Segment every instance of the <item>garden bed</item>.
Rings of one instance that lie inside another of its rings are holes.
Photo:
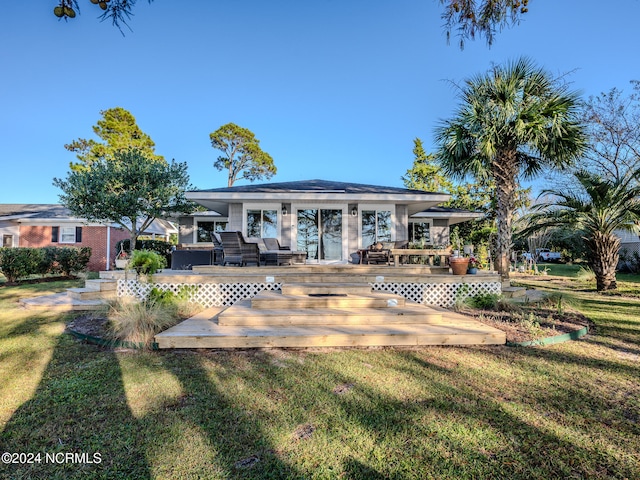
[[[519,343],[539,340],[579,331],[587,327],[590,332],[593,328],[593,323],[586,317],[577,311],[565,310],[560,312],[539,306],[529,306],[518,307],[514,306],[512,310],[504,311],[465,308],[459,312],[473,317],[481,322],[499,329],[506,333],[507,343]]]

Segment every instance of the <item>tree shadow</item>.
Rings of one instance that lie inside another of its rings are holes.
[[[76,342],[68,335],[60,335],[54,349],[52,357],[33,396],[14,412],[0,435],[0,451],[5,452],[41,453],[40,461],[29,464],[0,464],[0,478],[45,478],[49,479],[86,478],[130,478],[143,479],[151,477],[144,453],[144,449],[137,439],[137,423],[128,406],[118,362],[115,352]],[[82,462],[65,461],[62,455],[68,453],[85,454]]]

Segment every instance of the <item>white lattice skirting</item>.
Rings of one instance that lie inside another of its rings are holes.
[[[145,299],[154,287],[164,291],[168,290],[177,293],[186,289],[189,295],[189,300],[200,304],[206,307],[231,305],[242,299],[251,298],[261,291],[266,290],[281,291],[281,283],[204,283],[198,284],[176,283],[143,283],[136,280],[126,280],[120,279],[118,283],[117,292],[118,297],[130,296],[141,300]],[[418,303],[429,305],[437,305],[443,307],[450,307],[460,300],[480,294],[501,294],[501,286],[500,282],[476,282],[472,283],[370,283],[374,291],[391,292]]]

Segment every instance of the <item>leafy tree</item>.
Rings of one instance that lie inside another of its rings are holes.
[[[628,96],[623,96],[623,92],[615,88],[606,93],[602,93],[598,96],[590,97],[583,110],[583,121],[587,127],[587,131],[590,141],[581,164],[582,168],[595,172],[607,178],[619,180],[623,178],[630,172],[640,167],[640,82],[633,81],[634,92]]]
[[[122,26],[128,26],[127,22],[131,17],[133,8],[138,0],[91,0],[89,1],[102,11],[99,17],[101,21],[110,19],[113,25],[117,27],[122,33]],[[58,4],[53,10],[54,15],[59,18],[66,20],[75,18],[80,11],[78,0],[59,0]],[[154,0],[148,0],[150,4]]]
[[[436,128],[436,140],[439,145],[437,156],[445,172],[455,178],[464,178],[469,174],[482,183],[495,182],[497,227],[496,248],[497,271],[505,278],[509,278],[509,256],[512,238],[512,223],[520,178],[533,178],[545,167],[564,168],[579,158],[585,147],[584,129],[578,118],[578,96],[561,85],[545,71],[537,67],[528,59],[522,58],[502,66],[494,66],[488,73],[468,79],[460,90],[461,104],[453,119],[444,122]]]
[[[112,160],[101,158],[94,161],[89,169],[71,170],[65,180],[56,178],[52,182],[63,191],[59,199],[73,214],[91,221],[107,221],[115,223],[130,232],[130,245],[135,245],[137,237],[148,228],[154,219],[174,214],[187,214],[193,212],[193,204],[185,198],[184,191],[190,187],[186,163],[151,162],[140,150],[130,149],[116,152]]]
[[[581,232],[587,252],[587,259],[595,274],[597,291],[617,289],[616,270],[619,259],[620,238],[613,233],[617,230],[638,231],[640,222],[640,168],[619,179],[603,178],[597,174],[583,170],[575,173],[576,180],[581,187],[581,191],[573,191],[569,189],[557,190],[549,190],[544,192],[555,196],[555,200],[540,205],[537,212],[532,215],[531,220],[532,226],[529,231],[555,227],[566,227]]]
[[[466,39],[474,40],[476,36],[485,37],[489,45],[493,44],[496,32],[508,26],[517,24],[522,16],[528,11],[528,0],[483,0],[479,2],[472,0],[439,0],[444,7],[444,11],[441,16],[445,23],[445,33],[449,42],[452,30],[457,28],[460,41],[459,45],[462,49]],[[131,17],[133,8],[138,0],[90,0],[90,2],[103,11],[99,17],[101,21],[109,19],[122,32],[122,25],[129,27],[127,22]],[[75,18],[80,11],[78,0],[59,0],[58,4],[53,11],[54,15],[61,19],[67,20]],[[148,0],[150,4],[154,0]]]
[[[272,177],[277,171],[271,156],[260,148],[259,141],[251,131],[232,123],[228,123],[209,135],[213,148],[223,151],[224,155],[219,156],[214,165],[219,171],[228,170],[228,187],[232,187],[237,180],[245,179],[252,182],[259,179]]]
[[[452,30],[456,28],[458,32],[460,49],[464,48],[464,43],[466,39],[474,40],[476,36],[485,37],[489,46],[493,44],[496,32],[501,29],[518,23],[522,15],[528,12],[528,0],[484,0],[480,1],[472,0],[440,0],[440,4],[444,5],[444,12],[441,16],[445,22],[445,30],[448,42],[450,39]]]
[[[117,153],[133,148],[137,150],[149,160],[165,162],[163,157],[155,154],[155,144],[148,135],[139,128],[133,115],[121,106],[99,112],[103,116],[93,128],[94,133],[104,142],[98,142],[92,139],[77,139],[64,146],[67,150],[77,153],[78,163],[71,163],[71,169],[76,170],[90,167],[96,161],[101,159],[112,160]]]
[[[407,170],[406,174],[402,177],[405,187],[407,188],[432,192],[445,192],[450,193],[454,188],[453,184],[447,176],[443,172],[436,160],[435,156],[431,154],[427,155],[423,147],[422,139],[415,137],[413,150],[414,156],[414,161],[411,169]]]

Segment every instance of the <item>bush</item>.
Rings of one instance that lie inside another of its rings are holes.
[[[17,280],[39,272],[42,268],[44,254],[42,249],[29,248],[25,247],[17,248],[0,248],[0,270],[7,279],[8,282],[16,282]]]
[[[176,316],[181,319],[188,318],[203,310],[203,307],[199,304],[191,301],[192,296],[197,292],[198,287],[195,285],[182,285],[176,294],[169,290],[162,290],[155,287],[149,292],[146,302],[154,302],[163,306],[173,311]]]
[[[146,348],[151,348],[156,334],[176,324],[178,320],[172,309],[165,306],[158,302],[151,300],[140,302],[133,300],[120,300],[111,307],[109,314],[110,328],[114,337],[120,340],[143,344]]]
[[[147,250],[135,250],[133,253],[129,262],[129,267],[134,269],[139,275],[150,275],[161,269],[166,267],[167,263],[164,257],[153,251]]]
[[[91,247],[86,247],[76,248],[72,247],[58,248],[58,255],[56,259],[59,268],[63,275],[69,276],[73,273],[82,271],[86,269],[91,256]]]
[[[168,265],[171,260],[171,254],[173,247],[172,243],[160,240],[141,240],[136,240],[135,250],[148,250],[153,251],[164,257]],[[122,251],[130,252],[130,239],[124,239],[116,243],[116,256]]]
[[[87,247],[80,248],[70,247],[52,247],[36,248],[21,247],[17,248],[0,248],[0,269],[10,283],[32,275],[61,274],[69,277],[72,273],[85,270],[91,256],[91,248]]]
[[[467,298],[466,302],[470,306],[474,308],[486,310],[495,310],[499,303],[500,299],[500,295],[496,294],[488,293],[480,294]]]

